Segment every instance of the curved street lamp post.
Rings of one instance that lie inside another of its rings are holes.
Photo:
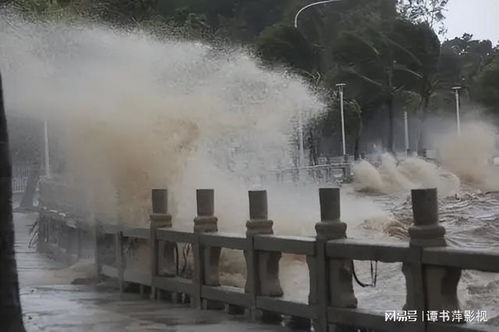
[[[303,125],[303,116],[301,108],[298,115],[298,126],[299,126],[298,130],[299,142],[299,150],[300,158],[299,156],[300,167],[304,166],[304,159]],[[324,1],[320,1],[309,4],[299,9],[294,18],[294,27],[298,30],[298,18],[301,13],[307,9],[315,6],[335,2],[344,1],[342,0],[326,0]],[[341,108],[342,130],[342,137],[343,155],[346,155],[345,142],[344,126],[343,109],[343,98],[341,98]],[[340,90],[340,95],[343,96],[343,87]]]

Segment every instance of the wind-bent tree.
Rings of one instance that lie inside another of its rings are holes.
[[[430,100],[439,88],[442,82],[438,75],[438,68],[440,56],[440,42],[434,30],[426,23],[414,23],[404,20],[398,20],[392,38],[410,52],[410,57],[407,52],[401,51],[398,58],[405,62],[406,66],[420,75],[416,77],[409,72],[403,80],[406,86],[406,90],[416,93],[419,97],[419,102],[417,106],[417,111],[419,111],[421,126],[420,136],[418,142],[418,152],[427,148],[425,125],[430,109]]]
[[[300,73],[310,73],[317,65],[313,47],[300,31],[292,27],[280,25],[275,25],[265,30],[256,43],[256,50],[261,59],[268,65],[282,65],[290,68]]]
[[[362,86],[362,89],[373,89],[380,97],[380,106],[387,111],[388,125],[388,131],[387,150],[393,153],[395,148],[394,133],[395,109],[395,97],[406,88],[409,83],[408,78],[421,79],[421,75],[407,66],[407,58],[417,60],[416,56],[394,39],[394,27],[385,32],[378,30],[374,27],[368,27],[361,33],[347,31],[343,32],[338,39],[334,52],[335,59],[341,64],[340,70],[355,84]]]
[[[499,54],[494,57],[494,58],[477,76],[471,90],[472,95],[473,99],[479,102],[484,105],[494,114],[499,114]]]
[[[450,56],[454,56],[457,62],[458,68],[458,72],[456,73],[458,76],[459,82],[453,82],[453,84],[459,84],[466,88],[469,88],[475,76],[492,61],[497,52],[490,40],[479,40],[473,39],[473,35],[464,33],[462,37],[446,41],[442,45],[442,53]]]
[[[0,77],[0,323],[2,331],[11,332],[21,332],[25,331],[22,319],[22,313],[19,294],[19,287],[14,247],[14,229],[12,213],[12,173],[10,160],[6,117],[4,108],[2,82]]]
[[[415,23],[425,23],[434,31],[438,25],[438,33],[443,35],[447,31],[443,21],[446,18],[444,13],[449,0],[411,0],[407,2],[401,2],[398,7],[401,16]]]

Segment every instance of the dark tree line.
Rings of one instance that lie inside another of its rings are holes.
[[[346,114],[348,131],[349,151],[359,153],[362,140],[380,140],[387,151],[396,150],[396,121],[402,117],[400,110],[406,110],[422,124],[416,149],[421,150],[428,146],[424,125],[431,113],[452,111],[454,99],[450,89],[455,85],[463,86],[463,100],[479,103],[493,114],[499,114],[498,91],[498,48],[490,41],[474,40],[470,34],[441,43],[438,35],[445,31],[444,16],[448,0],[416,0],[400,2],[393,0],[348,0],[312,7],[300,15],[298,30],[293,27],[295,13],[312,0],[57,0],[6,0],[28,14],[35,13],[41,17],[84,16],[120,25],[150,29],[158,34],[178,31],[190,38],[250,45],[266,66],[285,66],[303,77],[319,89],[329,91],[330,101],[329,114],[309,124],[307,143],[309,150],[321,153],[313,144],[319,144],[338,131],[337,100],[334,92],[336,83],[347,82],[346,95],[348,102],[356,105],[354,115]],[[363,138],[368,130],[369,138]]]

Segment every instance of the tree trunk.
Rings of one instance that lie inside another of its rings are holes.
[[[427,143],[426,124],[428,112],[429,102],[429,96],[425,96],[424,98],[423,96],[423,106],[421,115],[420,120],[420,126],[421,126],[418,144],[417,152],[419,156],[424,156],[425,154],[426,149],[428,148]]]
[[[354,145],[354,160],[357,161],[360,159],[360,150],[359,152],[360,144],[360,134],[358,134],[357,136],[356,134]]]
[[[33,163],[33,164],[30,170],[25,190],[19,206],[20,209],[26,209],[28,210],[33,209],[34,205],[33,203],[37,185],[39,180],[40,174],[40,164],[38,160]]]
[[[14,248],[14,227],[12,213],[12,173],[9,152],[8,136],[6,118],[3,103],[3,92],[0,75],[0,319],[2,331],[11,332],[25,332],[22,319],[22,313],[19,294],[19,288],[15,255]]]
[[[389,124],[388,133],[388,151],[393,154],[394,154],[395,149],[394,142],[394,99],[393,95],[390,95],[387,101],[388,119],[388,126]]]

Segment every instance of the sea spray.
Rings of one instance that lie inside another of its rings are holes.
[[[460,184],[459,178],[450,172],[436,165],[436,164],[417,157],[411,157],[398,161],[391,155],[386,153],[380,156],[381,161],[380,166],[376,167],[364,159],[354,165],[354,181],[353,185],[356,190],[362,192],[368,192],[386,194],[396,194],[406,196],[409,191],[413,189],[428,187],[437,187],[440,196],[447,196],[456,194],[459,190]]]
[[[494,165],[493,158],[499,154],[497,130],[493,125],[482,120],[468,120],[463,122],[461,134],[456,133],[454,126],[449,126],[452,130],[444,130],[438,134],[432,134],[432,145],[436,147],[437,155],[437,161],[428,161],[422,158],[410,157],[397,161],[390,153],[380,154],[380,162],[377,167],[365,160],[359,162],[354,165],[354,188],[360,192],[370,192],[374,193],[406,195],[409,190],[417,188],[430,187],[437,187],[440,197],[451,196],[459,193],[462,182],[485,191],[499,191],[499,167]]]
[[[489,122],[475,120],[464,123],[462,127],[461,134],[457,135],[454,131],[441,136],[436,139],[436,145],[438,148],[442,166],[456,174],[462,181],[480,188],[485,191],[499,191],[499,167],[493,164],[493,157],[499,156],[499,151],[497,129]]]
[[[258,183],[260,172],[291,165],[289,140],[294,130],[293,119],[299,110],[311,115],[316,114],[324,109],[320,99],[300,80],[283,72],[263,70],[248,52],[232,49],[221,51],[204,44],[171,39],[159,40],[141,32],[128,33],[94,24],[77,24],[28,22],[10,13],[0,17],[0,66],[5,78],[5,89],[8,112],[24,113],[35,119],[48,119],[54,169],[60,168],[65,179],[88,193],[96,210],[118,214],[122,222],[144,226],[148,224],[151,187],[169,187],[171,211],[174,215],[174,224],[191,228],[195,210],[194,189],[204,187],[215,188],[216,213],[221,231],[227,228],[242,234],[248,210],[247,190],[256,185],[264,185],[269,191],[269,217],[275,221],[274,228],[278,234],[314,235],[314,223],[319,221],[317,188],[313,185],[283,186]],[[365,173],[364,182],[357,177],[357,184],[370,182],[364,187],[379,192],[394,193],[398,196],[407,196],[410,187],[427,185],[436,173],[440,179],[442,170],[421,160],[408,160],[406,164],[396,162],[387,155],[380,170],[364,162]],[[342,191],[342,220],[348,223],[347,236],[379,237],[386,242],[385,225],[392,221],[393,216],[369,197],[360,197],[345,187]],[[305,288],[301,293],[306,296],[307,272],[303,258],[287,257],[281,263],[281,278],[286,294],[295,294],[297,288]],[[224,249],[221,264],[223,282],[244,285],[244,262],[240,254],[229,254]],[[386,281],[398,295],[403,284],[399,266],[380,267],[380,283]],[[384,296],[376,292],[371,305],[387,305],[397,294],[386,294],[387,288],[383,288]],[[456,182],[446,173],[444,182],[452,187]],[[135,256],[137,261],[148,254],[136,249]],[[365,280],[368,274],[359,269],[360,278]]]
[[[129,33],[93,24],[83,24],[27,22],[10,13],[0,17],[1,64],[7,84],[7,106],[10,111],[48,120],[51,140],[59,149],[52,151],[52,162],[60,168],[64,177],[89,193],[98,212],[116,213],[122,223],[147,225],[150,189],[154,187],[169,187],[172,212],[178,220],[192,220],[194,209],[182,209],[183,200],[200,187],[215,188],[220,206],[230,207],[231,201],[242,202],[237,206],[247,205],[246,191],[263,172],[279,167],[290,167],[293,163],[290,153],[290,138],[295,130],[293,120],[300,109],[311,116],[325,110],[321,100],[299,79],[283,71],[265,71],[247,51],[231,49],[220,50],[201,43],[170,39],[160,40],[142,32]],[[223,215],[224,208],[217,211]]]

